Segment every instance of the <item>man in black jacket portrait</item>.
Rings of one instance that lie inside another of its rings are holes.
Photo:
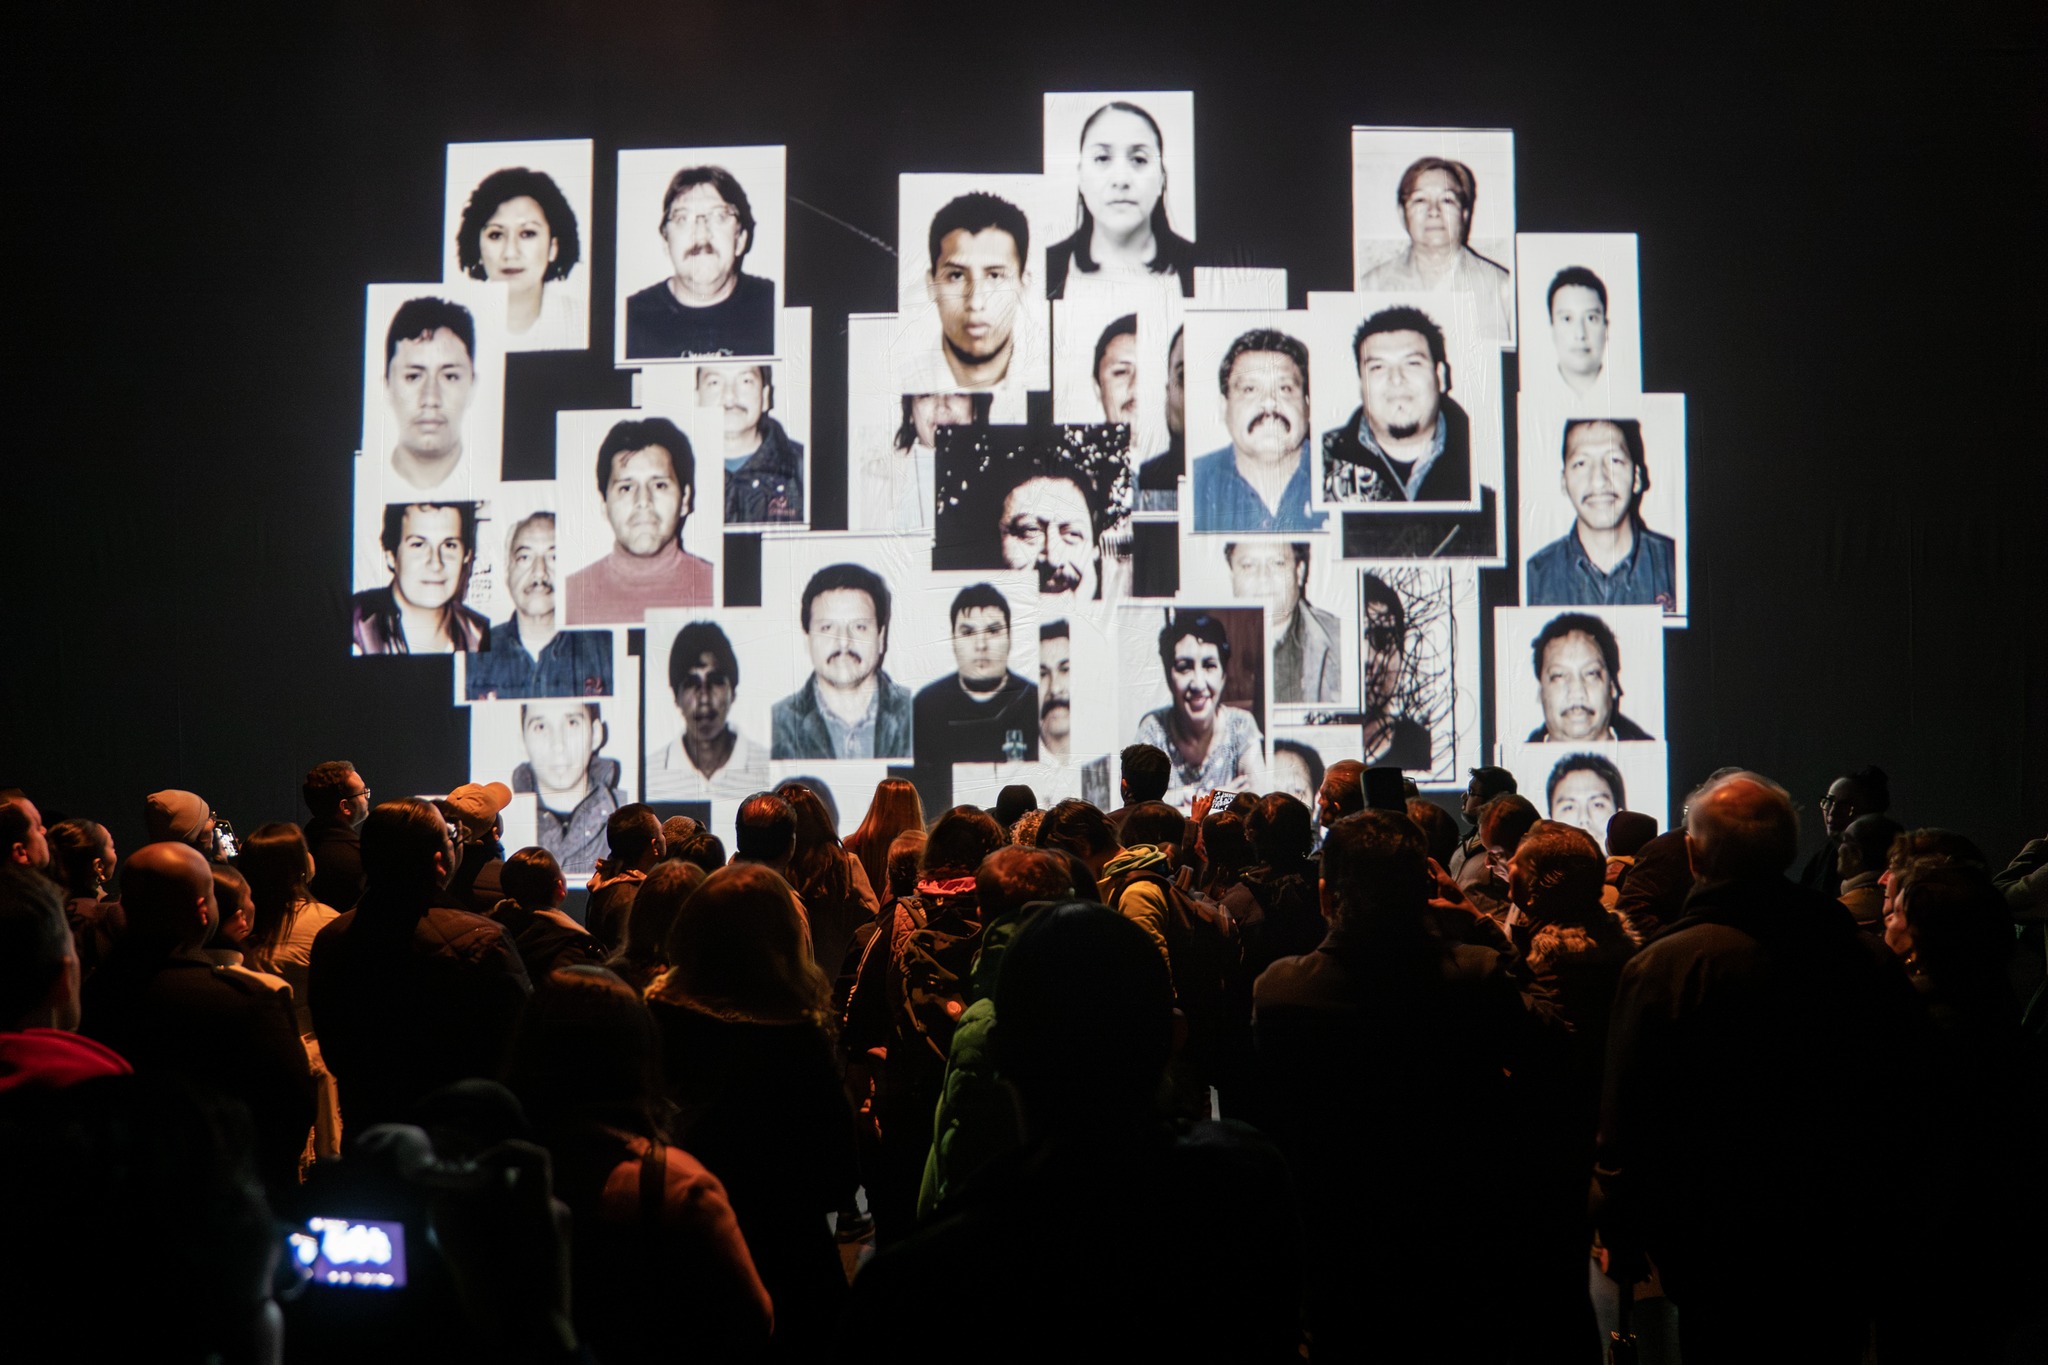
[[[1443,330],[1428,315],[1415,307],[1397,306],[1381,310],[1365,320],[1353,335],[1352,349],[1358,372],[1361,404],[1341,426],[1323,434],[1321,475],[1324,498],[1330,503],[1417,502],[1465,502],[1471,498],[1469,418],[1450,396],[1452,379]]]

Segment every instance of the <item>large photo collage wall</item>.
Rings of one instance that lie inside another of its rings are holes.
[[[351,648],[359,655],[454,654],[454,704],[469,709],[471,780],[510,786],[506,847],[539,842],[579,877],[604,853],[606,817],[631,800],[698,817],[729,842],[739,801],[789,778],[808,778],[850,833],[884,775],[916,780],[930,812],[1025,782],[1045,805],[1071,795],[1114,807],[1116,751],[1145,741],[1173,759],[1169,800],[1185,808],[1206,790],[1290,791],[1311,804],[1325,768],[1341,758],[1400,767],[1425,790],[1461,790],[1470,766],[1501,761],[1548,814],[1594,831],[1623,806],[1667,817],[1662,632],[1687,620],[1684,398],[1643,394],[1635,237],[1517,233],[1511,131],[1404,128],[1352,130],[1354,289],[1289,300],[1286,271],[1204,265],[1197,218],[1194,96],[1187,91],[1046,94],[1042,172],[899,176],[897,311],[848,317],[846,530],[813,524],[812,433],[811,352],[813,317],[786,293],[786,160],[783,146],[618,149],[615,241],[591,240],[595,144],[586,140],[448,145],[442,279],[367,286],[363,426],[356,464]],[[587,349],[609,304],[614,364],[632,374],[632,406],[558,411],[553,480],[506,480],[500,470],[508,352]],[[760,537],[742,606],[725,589],[728,532]],[[1515,569],[1521,602],[1481,620],[1480,569]],[[604,250],[617,262],[615,298],[592,300],[590,259]],[[1505,393],[1503,351],[1517,355],[1518,402]]]

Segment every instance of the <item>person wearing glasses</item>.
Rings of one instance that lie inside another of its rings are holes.
[[[1407,670],[1407,611],[1397,591],[1372,572],[1360,576],[1364,764],[1369,767],[1396,766],[1406,770],[1426,770],[1432,766],[1430,734],[1425,727],[1407,715],[1396,715],[1397,702]]]
[[[892,594],[881,576],[862,565],[843,563],[824,567],[812,575],[801,596],[800,623],[814,671],[802,686],[772,706],[771,754],[775,760],[908,758],[912,747],[912,694],[883,670],[889,639]]]
[[[674,271],[671,277],[631,294],[626,300],[626,358],[655,359],[705,355],[762,356],[773,354],[776,287],[770,280],[744,273],[744,260],[753,243],[756,223],[746,193],[734,176],[721,166],[686,167],[674,175],[664,196],[659,229]]]
[[[957,673],[941,677],[918,692],[913,707],[914,749],[924,762],[974,763],[1012,762],[1037,758],[1038,688],[1009,668],[1012,646],[1010,604],[1000,591],[984,581],[961,589],[948,612]]]
[[[674,741],[648,755],[646,799],[658,801],[726,799],[738,801],[769,786],[769,751],[740,734],[728,721],[740,676],[736,654],[724,630],[713,621],[691,621],[679,631],[669,651],[668,680],[682,729]]]

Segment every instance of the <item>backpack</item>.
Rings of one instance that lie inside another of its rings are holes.
[[[1127,889],[1135,882],[1145,880],[1164,888],[1167,904],[1164,926],[1177,1009],[1186,1017],[1189,1026],[1188,1051],[1191,1059],[1210,1081],[1215,1064],[1233,1048],[1245,1022],[1240,1018],[1242,950],[1237,924],[1222,909],[1157,870],[1143,869],[1127,873],[1113,890],[1108,904],[1114,910]]]
[[[930,907],[922,896],[912,895],[897,900],[898,911],[909,920],[909,928],[893,946],[896,964],[894,1010],[902,1035],[921,1039],[941,1062],[947,1058],[953,1033],[965,1008],[970,967],[979,948],[982,929],[973,899]]]

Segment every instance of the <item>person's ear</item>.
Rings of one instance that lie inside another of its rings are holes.
[[[593,720],[591,750],[594,754],[602,749],[608,737],[607,723],[601,719]]]
[[[397,575],[397,570],[395,553],[387,550],[383,554],[384,561],[388,572],[395,581]]]
[[[751,248],[751,231],[743,229],[736,236],[735,258],[736,262],[742,259]]]
[[[1451,375],[1451,367],[1447,361],[1437,362],[1436,369],[1440,393],[1446,394],[1450,392],[1452,384]]]
[[[1319,908],[1324,921],[1334,924],[1336,916],[1336,898],[1327,880],[1318,878],[1318,890]]]
[[[560,242],[558,238],[554,238],[551,234],[548,256],[548,260],[551,265],[558,259]]]
[[[680,492],[679,505],[679,521],[689,516],[693,510],[695,488],[693,484],[683,486]]]
[[[554,900],[557,905],[561,904],[566,898],[567,886],[565,878],[559,872],[555,881],[555,887],[553,895]]]

